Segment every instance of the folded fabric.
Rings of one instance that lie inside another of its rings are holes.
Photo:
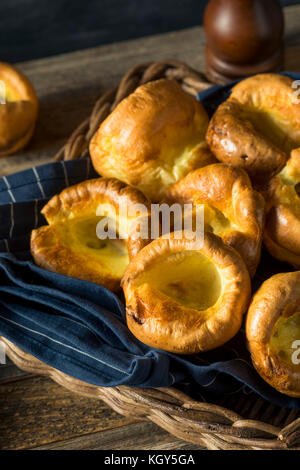
[[[287,398],[278,393],[262,381],[251,365],[244,344],[243,331],[232,341],[218,350],[208,353],[191,356],[180,356],[151,348],[138,341],[126,327],[124,306],[121,300],[102,286],[47,271],[36,266],[30,261],[21,261],[11,253],[0,253],[0,334],[45,363],[67,374],[89,383],[101,386],[113,386],[123,384],[139,387],[162,387],[188,381],[199,384],[199,392],[207,400],[210,393],[232,394],[238,392],[247,385],[252,389],[271,401],[280,405],[300,408],[300,400]]]
[[[242,390],[248,394],[254,391],[270,401],[281,406],[300,408],[300,400],[287,397],[277,392],[264,382],[254,370],[246,348],[243,330],[230,342],[221,348],[207,353],[190,356],[181,356],[148,347],[140,342],[131,334],[126,325],[123,299],[119,298],[100,285],[50,272],[38,267],[33,263],[29,249],[30,230],[46,222],[40,214],[40,209],[49,198],[67,186],[88,178],[97,177],[88,160],[76,160],[68,162],[56,162],[4,177],[0,182],[0,334],[43,362],[71,376],[91,384],[109,387],[124,384],[136,387],[158,387],[191,385],[203,400],[209,400],[215,394],[233,394]]]

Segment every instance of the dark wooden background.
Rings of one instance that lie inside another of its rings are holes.
[[[0,60],[12,62],[28,60],[86,48],[118,41],[182,29],[201,24],[203,13],[207,0],[0,0],[0,9],[1,26],[0,39]],[[300,4],[300,0],[281,0],[282,5]]]

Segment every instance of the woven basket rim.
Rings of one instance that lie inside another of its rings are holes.
[[[0,336],[0,340],[5,344],[7,356],[21,369],[27,372],[48,377],[65,388],[69,390],[91,398],[97,398],[103,401],[115,411],[125,416],[129,416],[144,420],[150,420],[179,439],[215,450],[300,450],[300,417],[283,427],[274,426],[264,422],[252,419],[245,419],[236,412],[218,405],[196,401],[173,387],[147,389],[124,386],[108,387],[101,387],[89,384],[66,374],[40,361],[5,338]]]

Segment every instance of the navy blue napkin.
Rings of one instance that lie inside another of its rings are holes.
[[[242,391],[246,394],[256,392],[271,402],[282,406],[300,408],[300,400],[287,397],[277,392],[264,382],[255,371],[245,346],[244,330],[242,329],[234,339],[222,347],[208,353],[188,356],[181,356],[148,347],[136,339],[126,327],[124,301],[101,286],[41,269],[33,263],[29,249],[30,230],[45,223],[39,211],[47,200],[65,187],[89,178],[97,177],[88,159],[65,162],[55,162],[1,178],[0,183],[0,334],[45,363],[69,375],[88,383],[100,386],[113,386],[124,384],[136,387],[155,387],[192,385],[203,400],[210,400],[214,394],[233,394]]]

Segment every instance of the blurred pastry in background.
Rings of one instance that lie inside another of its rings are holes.
[[[27,78],[21,72],[11,65],[1,62],[0,67],[0,156],[4,156],[12,154],[25,147],[29,141],[33,134],[38,112],[38,101],[33,87]]]

